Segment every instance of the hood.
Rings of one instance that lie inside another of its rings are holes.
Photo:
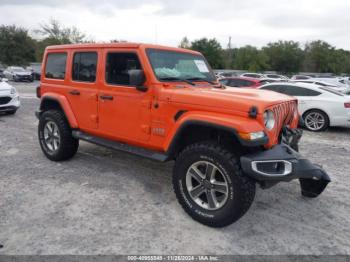
[[[27,71],[25,72],[14,72],[15,75],[24,76],[32,75],[31,74],[31,72]]]
[[[252,106],[258,107],[258,112],[263,112],[267,107],[287,101],[297,100],[290,96],[289,96],[266,90],[237,88],[227,88],[223,89],[213,88],[203,88],[197,87],[175,88],[175,87],[169,90],[170,94],[170,102],[177,103],[211,107],[245,112],[249,112]]]
[[[12,86],[5,82],[0,81],[0,92],[6,91],[10,91],[12,87]]]

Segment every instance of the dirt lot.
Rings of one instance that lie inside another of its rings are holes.
[[[349,174],[350,148],[350,128],[334,128],[324,133],[317,134],[305,132],[301,146],[301,152],[328,171],[333,181],[321,197],[317,199],[305,199],[301,197],[298,182],[283,183],[269,190],[258,189],[255,201],[248,213],[239,221],[233,225],[222,229],[212,229],[195,222],[185,214],[176,200],[172,190],[171,179],[172,163],[161,164],[126,154],[112,151],[82,142],[78,154],[70,162],[58,163],[51,162],[44,157],[40,150],[36,136],[37,121],[34,114],[39,102],[34,95],[34,84],[15,84],[22,95],[22,107],[15,116],[0,116],[0,244],[4,246],[0,250],[0,254],[350,254],[350,178]]]

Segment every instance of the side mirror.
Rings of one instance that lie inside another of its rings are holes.
[[[148,88],[142,85],[145,83],[146,79],[145,75],[143,70],[132,69],[134,70],[128,70],[129,78],[129,84],[132,86],[136,86],[136,89],[140,91],[145,92],[149,89]]]

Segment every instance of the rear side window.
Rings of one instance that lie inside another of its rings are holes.
[[[107,53],[106,76],[106,82],[110,84],[121,85],[130,85],[129,76],[129,70],[142,69],[139,59],[135,53]]]
[[[317,96],[321,94],[321,93],[316,91],[300,87],[294,86],[284,86],[282,90],[283,93],[288,95],[295,96]]]
[[[72,75],[72,79],[76,81],[89,82],[95,82],[96,78],[97,57],[97,53],[95,52],[83,52],[81,53],[76,53],[74,54],[73,63]]]
[[[47,59],[45,71],[45,76],[46,78],[57,79],[65,79],[66,67],[67,54],[65,53],[50,53],[52,54],[48,54]]]
[[[272,85],[268,86],[265,86],[260,89],[273,91],[277,92],[281,92],[281,86],[277,85]]]

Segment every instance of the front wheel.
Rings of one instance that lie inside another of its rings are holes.
[[[236,221],[246,213],[254,200],[255,192],[255,182],[251,179],[243,174],[238,160],[233,154],[216,143],[210,142],[206,143],[200,143],[189,146],[182,151],[176,161],[173,176],[173,182],[174,190],[179,202],[187,213],[195,220],[203,224],[213,227],[224,227]]]
[[[66,118],[62,111],[54,110],[50,110],[45,112],[40,116],[38,129],[38,133],[40,145],[43,152],[47,158],[53,161],[62,161],[67,160],[73,157],[76,153],[78,149],[79,144],[79,140],[75,139],[72,135],[72,131]]]

